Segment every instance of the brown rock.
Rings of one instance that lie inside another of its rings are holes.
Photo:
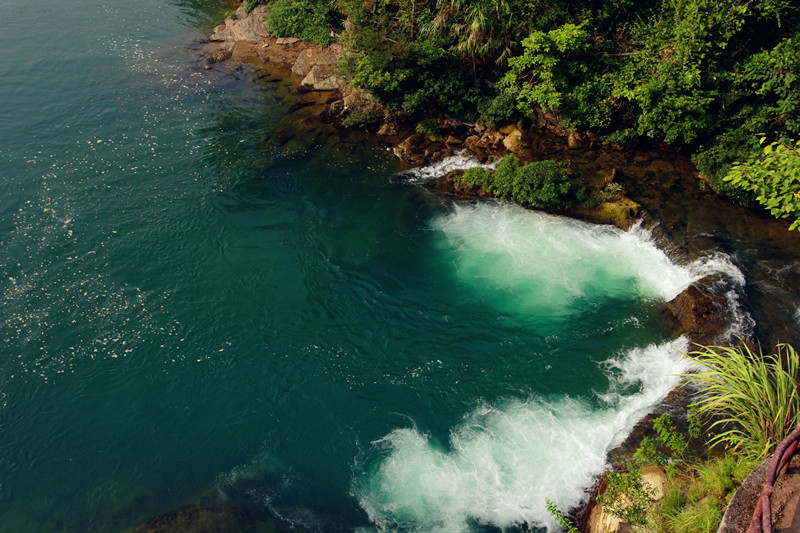
[[[229,18],[225,20],[224,24],[217,26],[209,38],[210,40],[215,41],[237,42],[242,41],[258,42],[266,38],[269,34],[266,29],[264,21],[265,10],[265,6],[262,5],[257,7],[248,15],[241,6],[237,9],[235,18]]]
[[[508,150],[513,153],[519,152],[523,147],[523,136],[522,132],[518,129],[514,128],[511,132],[506,135],[502,142],[504,147]]]
[[[503,134],[495,130],[486,130],[481,137],[476,146],[481,148],[490,149],[496,149],[502,147],[502,142],[504,138]]]
[[[480,136],[476,135],[471,135],[464,140],[464,146],[472,150],[476,147],[480,140]]]
[[[414,166],[420,166],[426,162],[425,150],[432,144],[425,136],[419,133],[415,133],[393,148],[395,155],[407,164]]]
[[[573,149],[581,147],[583,143],[583,139],[581,135],[574,131],[569,131],[567,134],[567,141],[569,148],[573,148]]]
[[[707,277],[691,285],[667,304],[667,312],[675,321],[680,329],[694,342],[704,345],[712,344],[723,331],[728,321],[725,313],[724,300],[720,297],[711,293],[704,287],[711,283]]]
[[[641,469],[641,477],[643,484],[645,484],[651,489],[651,498],[655,501],[659,501],[664,497],[667,484],[667,477],[664,468],[660,466],[648,466]]]
[[[458,145],[463,144],[461,140],[451,135],[449,135],[445,138],[444,142],[449,145]]]
[[[278,45],[289,45],[294,44],[300,41],[300,39],[296,37],[284,37],[276,39],[276,43]]]
[[[300,77],[304,77],[308,75],[313,66],[313,50],[309,48],[300,53],[295,63],[292,67],[291,72]]]
[[[398,132],[396,123],[392,121],[387,121],[382,124],[377,133],[378,135],[383,136],[395,136]]]
[[[299,90],[304,91],[314,90],[319,91],[332,91],[340,88],[340,84],[335,76],[328,73],[327,74],[326,69],[316,64],[309,72],[299,85]]]

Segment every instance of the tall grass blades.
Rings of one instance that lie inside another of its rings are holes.
[[[689,382],[699,385],[703,390],[701,398],[696,404],[697,413],[715,419],[710,428],[720,428],[720,432],[709,441],[710,446],[721,443],[749,456],[765,458],[773,449],[800,421],[800,399],[798,395],[798,372],[800,361],[794,347],[780,343],[772,355],[754,354],[748,347],[702,347],[688,356],[705,370],[685,375]]]

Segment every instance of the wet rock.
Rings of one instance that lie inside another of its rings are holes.
[[[706,277],[691,285],[667,304],[666,311],[668,316],[672,318],[682,332],[686,334],[693,342],[704,345],[712,344],[724,331],[729,322],[723,298],[714,294],[709,290],[715,278]]]
[[[415,133],[393,148],[393,153],[405,163],[414,166],[419,166],[424,164],[427,159],[424,151],[429,148],[432,143],[427,139],[425,135]]]
[[[621,196],[613,201],[604,202],[596,206],[590,207],[585,205],[579,206],[574,209],[574,214],[583,219],[596,223],[613,225],[622,229],[629,229],[639,218],[641,214],[641,206],[632,200],[623,196]]]
[[[394,136],[398,134],[397,124],[393,121],[385,121],[381,126],[377,132],[378,135],[383,136]]]
[[[258,6],[249,14],[246,13],[242,6],[237,9],[235,18],[227,18],[224,23],[216,27],[208,39],[214,41],[236,42],[243,41],[258,42],[266,38],[269,34],[266,29],[264,21],[265,10],[265,6]]]
[[[486,197],[491,197],[490,193],[483,188],[477,189],[473,189],[464,186],[459,183],[459,179],[466,171],[462,169],[458,169],[450,172],[443,176],[437,178],[435,184],[435,188],[438,193],[449,194],[465,198]]]
[[[449,145],[458,145],[463,144],[461,140],[451,135],[448,135],[444,140],[445,143]]]

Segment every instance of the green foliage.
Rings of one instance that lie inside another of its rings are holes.
[[[512,122],[521,115],[516,105],[517,97],[515,92],[511,90],[503,90],[493,98],[485,100],[478,105],[479,122],[491,127],[496,127],[502,124]]]
[[[481,167],[470,168],[459,178],[460,184],[474,189],[484,188],[494,196],[503,200],[510,200],[537,208],[567,208],[576,201],[579,190],[558,162],[550,160],[521,164],[516,156],[508,155],[498,164],[495,172]]]
[[[715,418],[710,428],[720,428],[720,432],[711,439],[710,444],[722,443],[745,456],[763,458],[800,422],[800,398],[798,394],[798,372],[800,368],[800,357],[790,345],[781,344],[776,347],[776,352],[770,355],[754,354],[747,346],[733,348],[719,347],[702,347],[689,355],[699,365],[703,366],[704,370],[686,375],[687,381],[703,387],[703,397],[695,404],[698,415]]]
[[[342,121],[341,125],[346,128],[357,129],[366,129],[371,123],[375,122],[377,118],[370,108],[365,108],[351,111]]]
[[[600,192],[602,197],[607,201],[609,201],[618,196],[624,195],[625,191],[624,186],[616,182],[612,182],[607,184]]]
[[[579,533],[579,529],[575,527],[571,520],[567,517],[565,513],[558,508],[550,499],[546,499],[546,507],[551,516],[555,519],[565,532],[570,533]]]
[[[665,413],[656,418],[653,422],[653,428],[656,432],[656,437],[644,437],[634,454],[634,458],[641,464],[652,464],[665,466],[671,463],[683,461],[688,447],[688,441],[682,434],[678,432],[674,422],[669,415]]]
[[[437,135],[441,134],[442,129],[440,124],[432,120],[428,119],[424,119],[418,123],[415,130],[419,133],[431,135]]]
[[[267,28],[270,32],[280,37],[288,37],[295,36],[305,40],[312,41],[324,47],[329,45],[332,41],[331,32],[328,19],[333,16],[331,5],[324,0],[271,0],[265,19]]]
[[[735,164],[724,179],[736,187],[755,193],[758,202],[777,218],[793,218],[790,229],[800,229],[800,140],[791,143],[775,142],[765,145],[766,137],[760,140],[763,146],[762,153],[753,155],[746,162]]]
[[[723,515],[724,507],[721,506],[718,501],[711,499],[704,499],[688,505],[673,516],[671,516],[668,523],[671,531],[683,533],[712,533],[716,531]]]
[[[657,530],[673,533],[711,533],[716,531],[725,508],[732,495],[759,461],[736,455],[727,455],[698,463],[687,469],[671,481],[672,485],[665,493],[665,497],[652,512],[651,522],[657,526]]]
[[[642,481],[641,471],[636,469],[628,473],[609,472],[606,477],[608,485],[604,494],[596,498],[609,512],[632,525],[645,525],[647,521],[647,512],[652,504],[653,490]]]
[[[509,59],[509,69],[500,82],[502,87],[517,90],[517,105],[522,112],[531,113],[535,105],[546,111],[555,111],[561,108],[565,95],[572,86],[583,80],[587,72],[586,63],[580,55],[589,49],[589,35],[584,25],[577,25],[569,23],[548,32],[536,31],[521,42],[524,50],[522,55]]]
[[[243,8],[245,12],[249,14],[257,5],[261,3],[261,0],[246,0],[242,5]]]
[[[458,56],[435,41],[389,41],[377,30],[369,29],[348,37],[348,47],[355,53],[342,64],[343,74],[351,79],[353,84],[369,91],[384,103],[412,115],[424,112],[427,116],[436,112],[458,116],[467,119],[475,119],[478,102],[487,98],[488,88],[480,84],[474,72],[465,69]]]

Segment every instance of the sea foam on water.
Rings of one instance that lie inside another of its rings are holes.
[[[371,445],[369,462],[357,466],[352,490],[378,531],[459,532],[478,530],[483,524],[498,527],[557,527],[545,506],[548,498],[565,512],[587,498],[586,491],[605,467],[606,453],[621,442],[637,422],[675,386],[689,363],[683,356],[690,343],[682,337],[674,341],[628,349],[612,354],[600,364],[610,379],[606,391],[588,391],[585,397],[530,392],[528,396],[487,403],[476,398],[476,406],[450,429],[448,442],[443,445],[415,426],[398,428]],[[455,275],[465,288],[502,296],[491,301],[505,312],[555,315],[569,313],[586,300],[610,297],[668,302],[699,277],[718,272],[737,284],[744,283],[740,273],[730,261],[718,256],[685,266],[677,265],[653,244],[645,230],[626,232],[611,227],[597,226],[494,202],[458,204],[430,224],[440,238],[437,245],[443,254],[452,254]]]

